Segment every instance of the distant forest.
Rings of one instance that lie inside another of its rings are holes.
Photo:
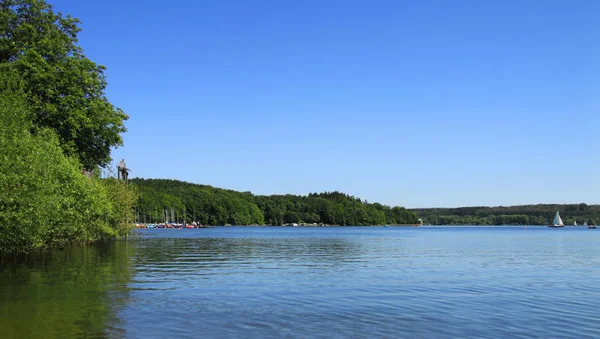
[[[558,210],[565,225],[572,225],[576,222],[581,226],[585,221],[589,224],[597,224],[600,220],[600,205],[589,205],[582,203],[580,204],[567,204],[563,205],[553,204],[526,205],[505,207],[501,206],[497,207],[472,207],[450,208],[434,208],[410,209],[423,219],[424,224],[441,225],[547,225],[551,223],[557,210]]]
[[[415,213],[402,207],[392,207],[376,203],[369,203],[353,196],[338,192],[311,193],[307,196],[283,195],[260,196],[247,192],[241,192],[167,179],[148,179],[134,178],[130,182],[140,195],[136,210],[139,222],[165,222],[165,210],[168,211],[169,220],[173,214],[176,220],[190,222],[194,221],[204,225],[264,225],[311,224],[346,225],[346,226],[398,224],[414,224],[419,221]]]

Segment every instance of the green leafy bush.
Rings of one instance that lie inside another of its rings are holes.
[[[49,129],[39,129],[32,135],[31,113],[22,94],[16,90],[0,90],[0,171],[0,252],[25,252],[47,246],[62,246],[73,243],[84,243],[126,235],[130,228],[127,222],[133,220],[127,216],[131,211],[136,195],[122,183],[112,179],[91,179],[82,174],[82,167],[78,160],[64,155],[55,132]]]

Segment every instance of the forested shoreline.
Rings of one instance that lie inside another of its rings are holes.
[[[559,211],[565,225],[572,225],[576,223],[581,226],[585,221],[589,224],[597,224],[600,220],[600,205],[588,205],[584,203],[578,204],[546,204],[490,207],[483,206],[477,207],[443,208],[430,208],[410,209],[423,219],[424,224],[439,225],[547,225],[551,223],[556,212]]]
[[[311,193],[307,196],[287,195],[274,195],[268,196],[254,195],[249,192],[240,192],[168,179],[149,179],[135,178],[130,181],[135,187],[140,197],[137,209],[139,222],[165,222],[165,209],[170,216],[172,210],[177,220],[195,221],[204,225],[268,225],[303,224],[320,224],[348,226],[398,224],[416,224],[419,218],[412,212],[402,207],[392,207],[376,203],[369,203],[353,196],[338,192]]]
[[[164,222],[174,216],[177,221],[194,221],[204,225],[253,225],[322,224],[347,226],[417,224],[421,218],[424,225],[546,225],[552,222],[555,212],[559,211],[566,225],[580,224],[596,224],[600,219],[600,205],[574,204],[546,204],[488,207],[430,208],[408,209],[367,202],[353,196],[338,192],[312,193],[306,196],[289,195],[272,195],[268,196],[254,195],[249,192],[241,192],[168,179],[151,179],[135,178],[130,180],[140,194],[136,210],[138,222]]]

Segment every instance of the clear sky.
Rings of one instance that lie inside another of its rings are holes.
[[[108,67],[109,99],[130,114],[123,146],[112,153],[115,160],[125,158],[133,176],[176,179],[259,194],[306,193],[339,190],[372,201],[411,207],[444,207],[474,205],[507,205],[537,203],[600,203],[600,42],[600,0],[535,1],[439,1],[215,0],[127,1],[123,0],[49,0],[57,10],[83,20],[80,42],[89,58]]]

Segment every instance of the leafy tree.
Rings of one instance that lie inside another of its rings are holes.
[[[57,132],[64,154],[76,156],[87,170],[92,170],[96,165],[104,166],[109,163],[111,147],[116,147],[122,145],[121,133],[126,131],[123,123],[128,117],[123,111],[110,103],[105,95],[106,81],[104,73],[105,67],[97,64],[86,57],[78,44],[77,35],[80,31],[79,20],[53,11],[52,6],[42,0],[0,0],[0,64],[7,64],[20,75],[28,104],[33,112],[33,128],[38,130],[47,126]]]
[[[238,192],[182,182],[174,180],[133,178],[131,182],[140,191],[139,209],[145,211],[156,209],[160,210],[174,208],[187,211],[194,211],[195,220],[203,224],[222,225],[226,224],[239,225],[280,225],[294,223],[321,223],[335,225],[372,225],[417,223],[417,218],[414,213],[401,207],[391,207],[379,204],[370,204],[359,199],[339,192],[312,193],[307,196],[284,195],[254,196],[248,192]],[[164,221],[150,213],[150,220],[154,222]],[[179,206],[175,201],[180,201],[183,205]],[[165,199],[166,195],[171,199]]]
[[[33,114],[26,102],[27,96],[18,90],[20,82],[14,78],[14,72],[8,72],[6,67],[0,66],[0,83],[6,85],[0,89],[0,163],[0,254],[12,252],[25,252],[52,245],[63,246],[70,243],[84,243],[126,235],[130,230],[127,216],[137,198],[122,182],[96,179],[92,180],[83,175],[81,165],[75,158],[65,155],[59,145],[58,137],[54,131],[48,128],[39,128],[35,134],[30,133],[32,126],[31,118]]]

